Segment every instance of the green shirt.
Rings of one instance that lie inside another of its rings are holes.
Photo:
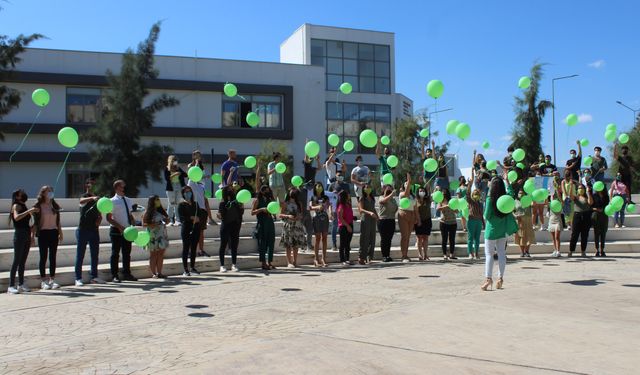
[[[386,174],[391,172],[387,163],[387,157],[382,155],[379,157],[380,167],[380,178]]]
[[[487,197],[484,210],[485,226],[485,230],[484,237],[490,240],[494,240],[502,238],[507,237],[506,231],[507,229],[507,215],[500,217],[494,212],[490,197]]]

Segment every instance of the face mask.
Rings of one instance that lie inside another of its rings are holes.
[[[155,201],[155,208],[160,208],[161,206],[161,202],[159,201]]]
[[[366,194],[371,194],[372,190],[371,188],[365,188],[364,191]]]
[[[318,187],[315,188],[315,190],[317,193],[321,193],[323,192],[323,188],[318,186]]]
[[[578,189],[578,195],[583,195],[585,194],[585,190],[583,189]]]
[[[54,198],[54,193],[50,191],[47,194],[48,199],[50,200]]]
[[[186,192],[185,195],[185,199],[189,201],[191,200],[193,196],[192,192]]]
[[[236,191],[240,190],[240,185],[238,184],[233,184],[232,187],[234,191]]]
[[[344,178],[343,176],[337,176],[337,181],[341,182],[345,179]]]
[[[621,176],[616,176],[616,181],[621,181]]]
[[[576,158],[576,155],[574,154],[570,154],[570,158],[572,159]]]
[[[173,161],[172,164],[173,166],[177,166],[178,164],[178,162],[177,161]]]
[[[474,201],[478,201],[480,200],[480,196],[478,195],[473,195],[472,198]]]
[[[423,191],[421,191],[417,194],[422,198],[427,194]]]
[[[628,153],[628,151],[627,150],[623,150],[622,153],[622,155],[627,155]]]
[[[93,189],[93,185],[87,185],[86,188],[88,192],[91,192]]]

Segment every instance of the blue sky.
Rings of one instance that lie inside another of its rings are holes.
[[[243,2],[183,1],[178,2],[150,1],[103,1],[99,2],[10,0],[0,3],[0,33],[14,36],[20,33],[40,32],[50,38],[33,43],[33,47],[119,52],[134,46],[146,36],[152,23],[164,19],[161,36],[157,48],[158,54],[194,56],[220,58],[266,61],[279,61],[279,44],[303,23],[369,29],[394,32],[396,37],[396,91],[413,98],[415,109],[434,108],[434,101],[427,96],[425,86],[430,79],[441,79],[445,86],[445,93],[438,101],[438,109],[453,107],[453,111],[438,116],[433,128],[442,130],[449,119],[457,119],[471,124],[472,134],[466,144],[454,144],[453,151],[460,149],[461,165],[467,165],[472,151],[484,139],[492,144],[488,158],[502,157],[509,142],[505,138],[513,123],[513,96],[519,94],[517,83],[520,76],[526,75],[535,59],[547,63],[540,96],[551,100],[551,77],[579,74],[577,78],[556,82],[556,133],[558,158],[563,165],[576,139],[587,138],[592,143],[585,154],[591,153],[593,145],[606,145],[603,135],[606,124],[613,122],[622,130],[631,128],[632,113],[615,103],[618,99],[635,109],[640,108],[640,85],[637,16],[640,12],[640,2],[632,1],[437,1],[247,1]],[[552,154],[551,112],[544,121],[543,149]],[[562,121],[569,112],[579,114],[583,122],[570,129]]]

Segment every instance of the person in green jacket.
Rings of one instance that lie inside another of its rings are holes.
[[[507,194],[504,180],[499,177],[495,177],[490,181],[489,195],[487,198],[484,210],[484,216],[486,227],[484,235],[485,241],[485,273],[486,279],[481,289],[485,291],[493,285],[492,275],[493,271],[494,259],[493,255],[495,250],[498,256],[499,270],[499,279],[497,283],[497,288],[501,290],[503,282],[503,277],[506,265],[506,243],[509,230],[509,220],[515,221],[511,213],[505,214],[498,210],[497,205],[498,198]]]

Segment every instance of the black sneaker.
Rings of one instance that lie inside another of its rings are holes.
[[[112,282],[117,283],[121,283],[121,280],[117,277],[119,276],[113,276],[112,281]]]
[[[493,254],[493,259],[496,260],[498,260],[498,254],[496,253]]]
[[[200,275],[200,272],[195,268],[191,268],[190,273],[192,275]]]
[[[454,255],[452,255],[451,254],[450,259],[455,260],[459,259]]]
[[[132,275],[130,274],[125,274],[122,279],[126,281],[138,281],[138,279]]]
[[[603,249],[601,252],[601,257],[606,257],[606,254]]]
[[[390,258],[388,257],[384,257],[382,260],[382,262],[390,262]]]
[[[600,252],[596,252],[595,255],[595,257],[600,257]]]

